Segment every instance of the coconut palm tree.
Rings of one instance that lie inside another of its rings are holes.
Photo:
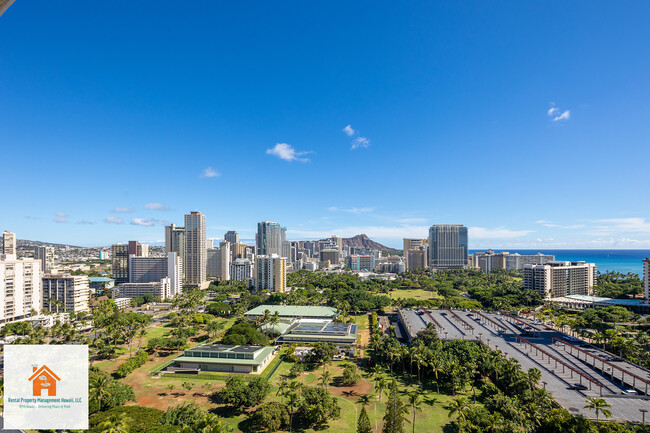
[[[375,382],[375,389],[378,396],[379,401],[381,402],[382,393],[388,388],[388,385],[386,381],[383,377],[379,377]]]
[[[285,395],[286,395],[288,390],[290,389],[289,384],[284,379],[280,384],[276,396],[279,395],[281,396],[281,402],[283,405],[283,400]]]
[[[439,358],[435,357],[429,361],[429,367],[434,376],[436,384],[436,391],[439,395],[440,392],[439,387],[439,373],[443,371],[444,371],[444,367],[442,362],[441,362]]]
[[[414,391],[408,394],[408,404],[411,408],[413,417],[412,423],[413,433],[415,433],[415,421],[416,411],[422,411],[423,400],[421,395],[417,392]]]
[[[588,404],[583,408],[595,411],[597,423],[599,420],[599,414],[602,413],[606,418],[610,418],[612,416],[612,412],[608,409],[612,407],[604,399],[597,397],[586,397],[588,398],[584,401]]]
[[[89,388],[89,393],[91,396],[91,398],[96,398],[98,402],[98,411],[101,411],[102,407],[102,402],[105,398],[109,396],[110,392],[110,381],[109,377],[102,374],[96,376],[91,380]]]
[[[331,374],[329,370],[324,370],[319,381],[325,390],[326,388],[327,390],[330,381],[331,379]]]
[[[297,393],[293,392],[289,394],[288,399],[288,405],[290,412],[290,433],[292,432],[292,428],[293,416],[295,412],[299,405],[299,398]]]
[[[128,433],[129,429],[129,424],[133,421],[124,414],[116,415],[118,414],[113,414],[107,420],[100,424],[98,426],[101,432],[102,433]]]
[[[470,405],[466,397],[458,397],[451,402],[448,408],[448,417],[451,417],[457,414],[458,418],[459,433],[463,431],[463,423],[466,418],[466,412],[470,409]]]

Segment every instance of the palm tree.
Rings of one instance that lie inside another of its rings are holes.
[[[129,424],[132,420],[124,414],[116,415],[118,414],[112,414],[110,418],[105,421],[97,426],[101,429],[101,433],[128,433],[129,429]]]
[[[452,417],[454,415],[458,414],[458,420],[459,432],[463,432],[463,422],[466,418],[466,412],[470,409],[470,405],[466,397],[458,397],[451,402],[448,408],[449,410],[448,417]]]
[[[109,396],[110,392],[110,385],[111,379],[107,376],[102,374],[96,376],[90,383],[89,390],[89,394],[93,397],[97,399],[98,403],[98,411],[102,412],[101,411],[102,407],[102,400]]]
[[[277,390],[276,396],[279,395],[281,396],[281,402],[283,405],[283,399],[289,389],[289,385],[287,382],[283,380],[280,384],[279,387],[278,392]]]
[[[299,400],[298,395],[294,392],[293,392],[289,394],[288,399],[288,405],[290,412],[290,433],[292,432],[292,428],[293,416],[295,411],[299,404]]]
[[[329,370],[325,370],[322,374],[320,379],[319,380],[324,389],[328,389],[327,388],[331,379],[331,374]]]
[[[588,404],[583,408],[591,410],[594,410],[596,414],[596,419],[598,423],[599,419],[599,414],[602,413],[606,418],[610,418],[612,416],[612,412],[608,409],[612,407],[604,399],[596,397],[586,397],[588,398],[584,401]]]
[[[422,406],[423,400],[421,395],[417,392],[413,391],[413,392],[409,393],[408,398],[409,403],[408,403],[412,410],[413,418],[412,423],[413,433],[415,433],[415,421],[416,411],[422,411]]]
[[[378,396],[379,401],[381,402],[381,399],[383,391],[387,389],[388,384],[387,386],[386,380],[382,377],[378,377],[375,381],[375,389]]]
[[[443,371],[443,367],[442,363],[439,358],[435,357],[430,360],[429,365],[430,368],[434,376],[436,383],[436,391],[438,394],[440,393],[439,388],[439,379],[438,377],[439,373]]]
[[[541,372],[536,368],[532,368],[528,370],[526,377],[526,379],[530,385],[531,393],[533,390],[534,386],[538,384],[541,379]]]

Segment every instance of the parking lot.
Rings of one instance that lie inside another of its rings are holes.
[[[516,359],[525,370],[535,367],[542,373],[542,384],[560,405],[571,412],[593,418],[594,413],[584,409],[586,396],[601,396],[612,406],[613,420],[641,422],[642,416],[641,410],[650,410],[650,402],[647,395],[650,372],[628,362],[616,360],[615,356],[600,349],[540,324],[517,317],[495,313],[476,312],[455,310],[401,310],[400,315],[409,323],[404,332],[412,339],[429,323],[433,323],[441,340],[468,339],[479,341],[493,349],[502,351],[506,356]]]

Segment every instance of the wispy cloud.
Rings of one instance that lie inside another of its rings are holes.
[[[545,220],[539,220],[534,223],[541,225],[545,227],[553,228],[568,229],[579,229],[584,228],[587,226],[584,224],[580,224],[566,225],[558,224]]]
[[[144,205],[144,208],[149,210],[153,210],[164,211],[169,210],[168,206],[161,203],[153,202],[152,203],[148,203]]]
[[[110,212],[115,213],[130,213],[134,212],[134,208],[132,207],[121,207],[117,206]]]
[[[124,222],[124,220],[122,218],[113,216],[109,216],[104,219],[104,222],[112,224],[123,224]]]
[[[350,126],[352,125],[346,125],[342,130],[346,135],[351,137],[352,136],[354,135],[356,131]]]
[[[155,220],[150,218],[148,219],[137,218],[133,218],[131,221],[132,226],[133,225],[137,225],[146,227],[150,227],[155,225],[156,224]]]
[[[513,230],[503,227],[492,228],[474,227],[469,227],[469,235],[468,233],[470,239],[508,239],[522,237],[533,232],[530,230]]]
[[[220,177],[221,173],[211,167],[207,167],[202,173],[200,177],[203,178],[213,178]]]
[[[266,154],[275,156],[283,160],[291,162],[295,161],[302,162],[308,162],[311,161],[307,158],[303,158],[302,156],[313,152],[308,151],[296,151],[292,145],[285,143],[277,143],[274,147],[266,150]]]
[[[370,145],[370,140],[365,137],[356,137],[352,142],[352,144],[351,149],[364,148],[368,148]]]
[[[87,220],[80,220],[82,221],[78,221],[77,224],[87,225],[91,225],[95,223],[94,222]]]
[[[351,142],[351,150],[359,148],[368,148],[370,145],[370,140],[366,137],[360,135],[359,131],[352,128],[351,125],[348,125],[341,130],[349,137],[354,137]]]
[[[597,232],[613,233],[650,233],[650,222],[643,218],[634,217],[630,218],[613,218],[596,220],[596,223],[604,224],[596,227],[595,228]]]
[[[328,208],[328,210],[334,212],[344,212],[357,214],[360,213],[366,213],[374,211],[374,208],[368,207],[363,207],[359,208],[355,207],[349,208],[339,208],[335,206],[332,206]]]
[[[68,215],[67,213],[58,211],[59,212],[54,212],[55,218],[54,217],[54,222],[59,223],[67,223],[68,221]]]
[[[556,107],[554,103],[551,103],[551,107],[548,109],[547,114],[551,118],[553,122],[564,121],[566,121],[570,119],[570,114],[571,116],[570,110],[565,110],[563,111]]]

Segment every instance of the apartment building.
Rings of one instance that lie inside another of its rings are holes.
[[[285,258],[273,253],[273,255],[258,255],[256,258],[256,264],[255,268],[256,276],[255,284],[258,291],[282,292],[286,292],[286,258]]]
[[[84,276],[62,275],[45,275],[42,279],[42,294],[43,298],[42,303],[43,307],[54,313],[65,312],[85,312],[89,310],[89,305],[90,293],[88,277]]]
[[[577,262],[561,261],[556,261],[541,265],[525,265],[523,269],[523,289],[537,290],[544,299],[563,297],[571,295],[591,295],[593,287],[596,281],[596,268],[595,264],[582,261]]]
[[[0,325],[9,322],[22,319],[31,314],[32,309],[39,313],[42,306],[42,288],[40,262],[41,261],[29,258],[17,259],[16,254],[2,254],[0,257]]]

